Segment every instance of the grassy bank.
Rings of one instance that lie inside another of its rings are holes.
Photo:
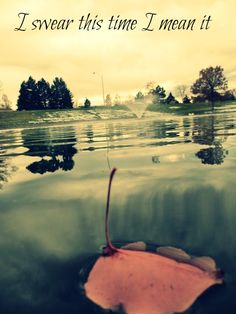
[[[81,108],[66,110],[51,110],[19,111],[21,112],[13,111],[0,111],[0,129],[17,128],[31,127],[42,125],[60,124],[83,121],[96,120],[116,119],[135,118],[136,116],[127,106],[119,105],[120,106],[107,107],[99,106],[88,109]],[[177,104],[173,105],[161,104],[151,104],[145,109],[149,111],[158,113],[158,112],[178,115],[203,114],[212,113],[211,104]],[[236,102],[215,103],[214,113],[217,113],[231,111],[236,111]]]
[[[148,110],[154,112],[158,112],[174,114],[179,115],[186,115],[195,114],[193,115],[205,114],[214,112],[214,113],[227,111],[235,109],[236,111],[236,102],[234,101],[235,102],[229,101],[231,102],[218,102],[214,104],[214,109],[212,112],[212,107],[211,103],[180,104],[175,104],[171,105],[163,104],[157,103],[159,104],[150,104],[147,109]]]
[[[61,124],[66,123],[81,121],[97,120],[108,119],[131,118],[135,117],[133,113],[129,111],[127,107],[123,106],[115,106],[111,108],[103,107],[93,107],[90,109],[78,108],[80,109],[60,110],[45,110],[23,111],[0,111],[0,129],[16,128],[31,127],[41,125]]]

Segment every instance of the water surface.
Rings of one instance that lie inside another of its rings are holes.
[[[199,298],[188,313],[234,313],[236,309],[235,299],[236,289],[236,239],[235,235],[236,213],[235,173],[236,167],[236,113],[214,115],[179,117],[157,114],[155,118],[108,121],[85,122],[76,124],[27,129],[17,129],[0,131],[0,248],[1,255],[0,294],[0,313],[103,313],[103,311],[86,299],[81,288],[82,281],[90,264],[96,259],[104,242],[104,212],[108,180],[110,168],[117,166],[118,170],[113,184],[110,222],[111,238],[116,242],[124,242],[141,240],[151,243],[180,247],[193,255],[211,255],[225,272],[225,284],[212,288]]]

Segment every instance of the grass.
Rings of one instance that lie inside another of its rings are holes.
[[[92,107],[88,109],[82,108],[66,110],[46,110],[24,111],[16,112],[18,111],[0,111],[0,129],[17,128],[31,127],[41,125],[61,124],[81,121],[107,119],[113,119],[134,118],[135,116],[126,105],[116,105],[111,107],[100,106]],[[166,113],[175,115],[204,114],[211,113],[211,104],[202,103],[194,104],[177,104],[169,105],[160,103],[158,104],[150,104],[147,109],[148,111]],[[236,101],[232,102],[216,103],[214,113],[231,110],[236,111]]]
[[[41,125],[61,124],[65,123],[83,121],[91,120],[95,120],[117,118],[133,118],[134,114],[125,106],[120,105],[107,108],[103,106],[92,107],[88,109],[82,108],[66,110],[44,110],[22,111],[0,111],[0,129],[17,128],[31,127]]]
[[[158,112],[174,114],[179,115],[187,115],[192,114],[196,115],[201,114],[212,113],[212,108],[211,103],[180,104],[163,104],[159,103],[157,104],[150,104],[147,109],[148,110],[154,112]],[[214,112],[216,113],[223,110],[226,111],[230,109],[232,109],[233,106],[236,111],[236,102],[231,101],[229,102],[218,102],[214,104]]]

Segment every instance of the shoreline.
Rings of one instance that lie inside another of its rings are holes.
[[[236,111],[236,102],[231,102],[231,103],[219,105],[215,108],[215,111],[211,112],[209,107],[205,106],[204,110],[202,110],[202,106],[192,106],[187,108],[188,110],[184,112],[182,106],[176,109],[175,107],[157,106],[157,110],[144,110],[140,119],[134,110],[133,112],[128,108],[115,108],[93,107],[86,110],[82,109],[60,110],[26,111],[0,111],[0,131],[16,129],[26,129],[43,127],[60,126],[71,124],[94,122],[126,120],[143,119],[152,119],[168,117],[195,117],[209,115],[215,115],[231,113]]]

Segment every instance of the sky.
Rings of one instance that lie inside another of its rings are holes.
[[[74,101],[79,104],[87,97],[92,100],[92,104],[102,104],[102,90],[101,77],[103,77],[105,94],[110,94],[114,98],[117,93],[123,97],[133,96],[140,90],[144,92],[146,84],[151,81],[174,93],[176,86],[182,84],[191,85],[198,77],[200,69],[210,66],[221,65],[229,82],[229,88],[236,88],[236,43],[234,34],[236,27],[235,13],[236,9],[236,0],[190,0],[167,1],[151,0],[123,0],[117,1],[93,0],[0,0],[0,36],[1,40],[0,55],[0,77],[2,92],[7,94],[15,107],[21,82],[28,79],[30,75],[37,80],[44,78],[51,83],[56,76],[62,77],[66,82],[74,97]],[[195,20],[193,30],[158,30],[162,19]],[[33,29],[32,21],[39,20],[74,20],[67,29],[43,30]],[[136,28],[128,31],[108,29],[110,19],[112,15],[121,19],[130,19],[137,20]],[[91,19],[104,19],[99,30],[89,30],[79,29],[79,21],[82,16],[86,17],[90,13]],[[146,16],[147,12],[154,13],[151,27],[154,31],[143,31],[149,21]],[[200,30],[201,23],[205,15],[211,17],[208,28]],[[13,29],[20,27],[23,15],[19,17],[18,13],[27,13],[24,23],[22,27],[26,31],[17,31]]]

